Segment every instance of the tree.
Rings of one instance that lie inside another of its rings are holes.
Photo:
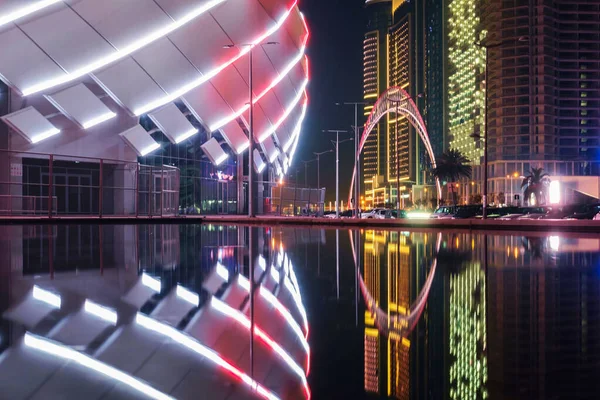
[[[497,196],[497,201],[498,205],[502,205],[505,204],[505,200],[506,201],[504,192],[499,192]]]
[[[452,191],[454,205],[456,206],[457,202],[457,196],[455,190],[455,185],[451,183],[456,182],[462,178],[470,178],[472,173],[472,167],[468,165],[471,161],[458,150],[454,149],[450,149],[442,154],[437,161],[437,167],[432,170],[432,175],[441,181],[447,181]]]
[[[543,172],[543,168],[534,168],[532,167],[529,174],[522,180],[521,188],[524,189],[523,195],[525,204],[529,204],[532,199],[534,203],[529,205],[544,205],[546,202],[548,191],[549,175]]]

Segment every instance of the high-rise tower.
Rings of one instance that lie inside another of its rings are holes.
[[[373,108],[374,103],[387,88],[387,37],[391,19],[392,0],[367,0],[365,4],[367,17],[363,49],[363,82],[364,100],[369,103],[364,108],[364,113],[367,117]],[[362,154],[362,172],[364,180],[365,196],[365,203],[361,205],[363,208],[386,202],[387,193],[385,182],[385,177],[387,161],[387,138],[385,134],[387,130],[387,122],[383,120],[374,128],[364,146]]]
[[[600,3],[581,0],[512,0],[506,1],[490,0],[483,12],[483,24],[488,33],[487,42],[495,47],[488,52],[489,76],[488,106],[490,175],[490,192],[509,192],[512,181],[506,178],[527,173],[531,167],[543,167],[545,172],[553,176],[596,176],[600,174],[600,34]],[[591,178],[580,178],[583,182]]]

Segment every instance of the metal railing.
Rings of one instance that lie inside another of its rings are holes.
[[[179,206],[179,169],[172,166],[147,166],[134,162],[110,159],[68,156],[28,152],[17,152],[0,150],[0,216],[46,216],[50,218],[61,216],[112,217],[134,217],[143,216],[156,217],[177,215]]]

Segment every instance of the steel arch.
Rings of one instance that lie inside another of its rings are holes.
[[[358,150],[360,154],[369,135],[378,122],[387,114],[398,110],[399,114],[405,116],[417,131],[426,149],[431,161],[433,168],[436,168],[436,163],[435,156],[433,152],[426,127],[418,108],[408,93],[403,89],[399,87],[390,87],[381,95],[375,104],[364,127],[364,131],[361,137]],[[356,165],[353,171],[348,199],[349,203],[351,201],[356,173]],[[436,178],[436,185],[438,194],[438,198],[442,198],[442,191],[439,179]]]

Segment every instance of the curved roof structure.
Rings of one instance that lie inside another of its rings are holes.
[[[0,78],[13,90],[12,113],[1,117],[16,133],[18,150],[79,156],[97,157],[108,152],[114,158],[130,159],[156,151],[160,147],[149,132],[139,126],[139,116],[148,114],[159,130],[173,143],[179,143],[197,134],[199,125],[210,135],[219,131],[225,140],[227,153],[240,154],[248,148],[247,128],[249,87],[248,64],[251,50],[253,59],[254,139],[268,162],[278,164],[283,156],[291,158],[299,135],[307,101],[308,62],[304,53],[309,35],[307,25],[297,6],[297,0],[128,0],[9,0],[0,3],[0,46],[4,50],[0,62]],[[225,160],[220,151],[209,147],[205,151],[214,164]],[[116,149],[125,142],[130,149]]]

